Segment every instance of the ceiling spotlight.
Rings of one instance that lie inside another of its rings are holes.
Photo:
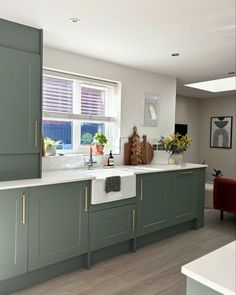
[[[176,57],[180,55],[179,53],[172,53],[171,55],[174,57]]]
[[[73,23],[79,23],[80,21],[80,19],[78,18],[70,18],[70,21]]]
[[[236,73],[234,71],[230,71],[229,73],[228,71],[228,75],[234,75]]]

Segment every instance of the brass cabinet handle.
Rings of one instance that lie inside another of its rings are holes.
[[[84,207],[84,211],[87,212],[88,210],[88,188],[86,185],[85,190],[85,194]]]
[[[143,180],[141,177],[140,182],[140,200],[143,200]]]
[[[136,213],[135,209],[132,209],[132,231],[135,231],[135,225]]]
[[[22,195],[22,224],[26,224],[26,197],[24,192]]]
[[[181,173],[183,174],[181,175],[186,175],[193,174],[193,171],[186,171]]]
[[[38,146],[38,122],[36,119],[34,122],[34,147],[37,148]]]

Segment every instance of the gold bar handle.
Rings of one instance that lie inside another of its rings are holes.
[[[181,175],[186,175],[193,174],[193,171],[186,171],[181,173],[183,174]]]
[[[143,200],[143,180],[141,177],[140,182],[140,200]]]
[[[135,209],[132,209],[132,231],[135,231],[135,223],[136,215],[135,217],[136,213]]]
[[[22,195],[22,224],[26,224],[26,197],[24,192]]]
[[[88,210],[88,188],[86,185],[85,190],[85,194],[84,207],[84,211],[87,212]]]
[[[36,119],[34,122],[34,147],[37,148],[38,146],[38,122]]]

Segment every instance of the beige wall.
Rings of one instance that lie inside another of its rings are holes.
[[[158,138],[162,135],[167,135],[174,131],[175,115],[176,89],[176,78],[166,76],[135,69],[128,67],[95,59],[72,53],[51,48],[45,47],[44,50],[44,67],[94,77],[117,81],[121,82],[122,86],[121,93],[121,137],[127,137],[131,134],[133,126],[136,125],[140,135],[145,134],[150,138]],[[156,94],[160,96],[160,104],[159,121],[157,127],[149,127],[143,126],[144,93]]]
[[[185,160],[191,162],[202,162],[205,160],[208,165],[207,174],[207,180],[212,179],[211,173],[214,168],[222,170],[225,177],[236,178],[236,97],[223,97],[207,99],[197,99],[177,96],[176,107],[176,123],[189,124],[189,134],[193,139],[193,145],[185,155]],[[210,118],[214,116],[233,116],[233,128],[232,149],[224,149],[210,148]]]
[[[199,163],[200,159],[200,126],[199,122],[200,110],[200,101],[197,99],[178,96],[177,95],[176,104],[176,123],[181,124],[187,124],[188,126],[188,135],[192,138],[193,142],[189,149],[184,153],[184,161],[188,162]]]
[[[236,178],[236,123],[236,97],[222,97],[220,98],[208,99],[200,100],[200,108],[201,112],[200,121],[200,161],[206,160],[208,165],[207,174],[207,178],[210,179],[213,168],[221,169],[225,177]],[[214,116],[233,116],[233,134],[232,149],[224,149],[210,148],[210,118]]]

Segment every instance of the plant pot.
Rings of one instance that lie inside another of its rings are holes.
[[[177,165],[181,165],[183,162],[183,153],[172,153],[172,155],[171,153],[168,161],[168,164],[172,164],[173,166],[173,164]]]
[[[102,144],[98,145],[100,144],[96,144],[95,149],[95,153],[98,154],[102,155],[104,150],[104,145],[100,145]]]
[[[56,154],[56,146],[46,146],[46,156],[55,156]]]

